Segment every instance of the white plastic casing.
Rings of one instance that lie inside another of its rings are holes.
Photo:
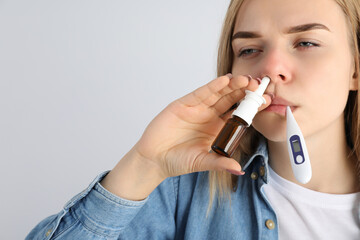
[[[293,115],[289,106],[288,105],[286,109],[287,129],[287,143],[290,160],[293,172],[296,179],[298,182],[305,184],[310,181],[312,176],[312,172],[310,160],[306,146],[304,138],[300,129]]]
[[[261,105],[266,103],[266,101],[262,96],[264,93],[267,87],[270,82],[270,78],[268,77],[264,77],[261,81],[261,82],[257,90],[253,92],[248,90],[245,90],[246,95],[244,99],[240,102],[240,104],[237,108],[232,114],[237,116],[244,120],[248,125],[249,126],[250,126],[254,117],[258,111],[258,109]]]

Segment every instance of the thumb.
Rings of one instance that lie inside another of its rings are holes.
[[[198,162],[196,171],[205,171],[214,170],[219,171],[226,170],[231,173],[237,175],[243,175],[244,173],[240,165],[237,161],[232,158],[227,158],[229,157],[222,156],[212,151],[205,153],[197,159]]]

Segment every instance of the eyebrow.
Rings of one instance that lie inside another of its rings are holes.
[[[290,33],[295,33],[308,31],[316,29],[320,29],[329,31],[330,32],[329,28],[322,24],[318,23],[309,23],[311,24],[306,24],[293,27],[290,28],[287,32],[287,33],[292,34]]]
[[[308,31],[316,29],[320,29],[329,31],[330,32],[329,28],[322,24],[318,23],[308,23],[310,24],[305,24],[292,27],[291,27],[284,33],[290,34]],[[263,36],[261,34],[257,32],[243,31],[239,31],[232,36],[231,41],[238,38],[259,38]]]

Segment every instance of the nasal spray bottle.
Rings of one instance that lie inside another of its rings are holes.
[[[227,157],[231,157],[238,146],[241,138],[245,132],[247,128],[252,124],[252,120],[257,113],[258,109],[261,105],[266,103],[265,99],[262,97],[270,81],[270,77],[264,77],[261,82],[257,90],[253,92],[254,91],[245,90],[246,95],[244,99],[241,101],[239,106],[234,111],[231,118],[229,118],[224,126],[214,141],[211,148],[215,152],[219,154]]]

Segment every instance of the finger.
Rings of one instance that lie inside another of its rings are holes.
[[[219,116],[224,114],[227,112],[231,111],[233,106],[238,103],[244,98],[245,94],[243,90],[239,89],[238,89],[226,95],[220,99],[218,101],[213,107]]]
[[[229,110],[233,105],[243,99],[245,95],[244,91],[241,89],[237,89],[219,99],[218,101],[213,107],[219,116],[223,114]],[[258,88],[259,84],[257,80],[253,79],[249,81],[246,76],[242,76],[244,77],[242,81],[246,80],[247,78],[248,83],[245,88],[247,90],[254,91]]]
[[[212,151],[208,152],[204,152],[198,155],[194,162],[192,172],[215,170],[219,171],[222,170],[229,170],[235,172],[239,172],[242,170],[240,165],[236,160],[222,156]]]
[[[263,97],[265,98],[266,102],[267,103],[263,104],[259,107],[259,111],[261,111],[268,107],[271,103],[272,99],[270,95],[266,94],[264,94]]]
[[[195,106],[200,104],[203,103],[209,106],[211,106],[219,100],[222,96],[220,92],[220,91],[228,85],[230,81],[230,77],[226,75],[215,79],[203,86],[190,93],[179,99],[179,101],[185,105],[190,106]]]
[[[219,116],[221,117],[234,109],[233,106],[238,103],[245,97],[245,93],[241,90],[237,90],[228,94],[223,97],[213,106]],[[245,88],[248,90],[254,91],[258,88],[259,84],[257,80],[253,79],[251,79],[248,86]],[[271,101],[271,96],[269,95],[265,94],[262,96],[266,99],[266,104],[261,105],[259,109],[259,111],[260,111],[264,109],[270,105]]]
[[[214,105],[213,107],[219,116],[225,114],[233,109],[237,107],[236,105],[245,95],[243,90],[240,90],[246,88],[249,84],[250,80],[252,83],[250,84],[255,85],[255,81],[251,81],[251,76],[247,76],[239,75],[238,76],[234,76],[230,81],[229,85],[220,91],[220,93],[224,96],[218,100]]]
[[[255,91],[259,86],[259,81],[255,79],[251,79],[249,82],[249,83],[246,88],[246,90]]]
[[[251,78],[252,77],[248,76],[238,75],[240,76],[235,76],[232,78],[231,78],[229,83],[227,87],[223,88],[220,92],[220,94],[225,96],[233,91],[244,88],[248,85]]]

